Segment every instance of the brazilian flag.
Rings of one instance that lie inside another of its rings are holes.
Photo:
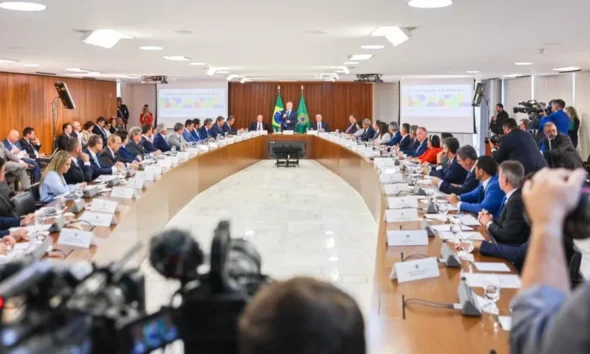
[[[306,133],[310,126],[310,121],[303,93],[302,93],[298,107],[297,112],[297,117],[296,132],[301,133]]]
[[[284,109],[284,105],[279,91],[276,102],[273,116],[272,125],[273,132],[277,132],[281,130],[281,126],[282,120],[281,113]]]

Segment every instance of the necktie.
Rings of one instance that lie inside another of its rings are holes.
[[[93,157],[97,166],[100,168],[101,168],[101,166],[96,155],[93,155]]]
[[[502,212],[507,199],[506,196],[504,196],[501,203],[499,211],[500,209]]]
[[[259,121],[257,130],[260,131],[262,130],[262,125]]]
[[[321,128],[321,123],[318,123],[318,127],[317,130],[319,131]]]
[[[348,134],[351,129],[353,125],[352,123],[347,129],[347,130],[344,132]]]

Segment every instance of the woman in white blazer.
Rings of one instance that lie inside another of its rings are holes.
[[[385,143],[390,142],[388,141],[392,138],[388,131],[388,125],[385,123],[380,121],[375,124],[377,133],[373,141],[374,145],[378,146]]]

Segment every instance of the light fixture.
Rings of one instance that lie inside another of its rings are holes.
[[[25,64],[22,66],[26,67],[30,67],[33,68],[40,67],[40,65],[38,64]]]
[[[212,76],[215,74],[216,70],[216,68],[212,67],[210,67],[207,71],[207,75]]]
[[[26,11],[30,12],[46,10],[47,6],[43,4],[31,2],[11,1],[4,2],[0,2],[0,7],[7,10],[22,11]]]
[[[517,66],[529,66],[534,64],[531,62],[515,62],[514,64]]]
[[[216,74],[227,74],[230,72],[226,70],[219,70],[221,71],[216,71]]]
[[[524,75],[519,73],[517,74],[509,74],[502,76],[505,78],[515,78],[521,76],[522,76]]]
[[[375,55],[371,54],[353,54],[348,57],[349,60],[354,61],[366,60],[370,59]]]
[[[374,30],[371,35],[374,36],[383,36],[395,47],[396,47],[405,42],[410,38],[410,32],[408,29],[402,28],[398,26],[382,26]]]
[[[453,0],[411,0],[407,2],[409,6],[417,8],[440,8],[449,6],[453,4]]]
[[[89,71],[87,70],[86,70],[78,68],[67,68],[64,70],[72,72],[84,73]]]
[[[243,85],[244,83],[253,81],[253,79],[243,77],[240,81]]]
[[[320,75],[320,79],[335,79],[333,80],[339,79],[339,77],[337,73],[321,73]]]
[[[82,40],[87,44],[97,46],[109,49],[113,47],[117,44],[119,40],[124,39],[133,39],[133,37],[111,29],[98,29],[87,34]]]
[[[367,50],[374,50],[383,49],[384,47],[384,45],[364,45],[360,48]]]
[[[341,66],[338,71],[339,71],[347,75],[350,74],[350,70],[345,66]]]
[[[153,51],[159,51],[163,50],[163,47],[159,46],[140,46],[139,48],[140,50]]]
[[[0,64],[3,63],[15,63],[18,61],[7,59],[1,59],[0,57]]]
[[[174,61],[189,61],[190,59],[190,58],[183,56],[164,56],[163,58],[167,60]]]
[[[352,61],[347,61],[342,64],[347,65],[358,65],[359,63],[360,62]]]
[[[470,71],[466,71],[466,73],[471,74],[476,74],[480,72],[481,71],[473,70],[468,70]]]
[[[192,62],[188,65],[195,66],[203,66],[207,64],[203,62],[202,62]]]
[[[568,67],[554,68],[553,71],[562,72],[572,72],[579,71],[582,69],[578,67],[569,66],[571,67]]]
[[[240,76],[238,75],[232,74],[227,76],[227,81],[230,81],[234,79],[240,78]]]

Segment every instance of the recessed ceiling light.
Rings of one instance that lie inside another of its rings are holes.
[[[25,64],[22,66],[27,67],[34,67],[32,68],[40,67],[40,65],[38,64]]]
[[[89,71],[87,70],[86,70],[78,68],[67,68],[64,70],[72,72],[77,72],[84,73]]]
[[[202,62],[192,62],[188,65],[195,66],[203,66],[207,64],[203,62]]]
[[[531,62],[515,62],[514,64],[518,66],[529,66],[534,64]]]
[[[220,71],[216,71],[216,74],[227,74],[230,72],[226,70],[222,70]]]
[[[417,8],[438,8],[445,7],[449,6],[453,4],[453,0],[410,0],[408,3],[409,6]]]
[[[0,59],[0,63],[15,63],[18,61],[7,59]]]
[[[350,74],[350,70],[345,66],[341,66],[343,67],[340,67],[339,71],[340,71],[346,74]]]
[[[374,50],[383,49],[384,47],[384,45],[364,45],[360,48],[367,50]]]
[[[251,82],[254,80],[250,78],[247,78],[243,77],[240,81],[243,85],[246,82]]]
[[[466,73],[471,74],[476,74],[480,72],[481,71],[473,70],[468,70],[470,71],[466,71]]]
[[[553,71],[564,72],[576,71],[580,71],[582,69],[578,67],[574,67],[572,66],[570,67],[554,68]]]
[[[100,29],[93,31],[83,37],[83,41],[87,44],[98,46],[104,48],[110,49],[116,45],[121,39],[133,39],[133,37],[111,29]]]
[[[22,11],[41,11],[46,10],[47,6],[46,5],[32,2],[9,1],[5,2],[0,2],[0,7],[7,10]]]
[[[507,74],[509,75],[505,75],[502,77],[509,78],[515,78],[520,76],[524,76],[521,74]]]
[[[347,65],[358,65],[359,63],[360,62],[352,61],[347,61],[342,64]]]
[[[164,56],[163,58],[167,60],[174,61],[189,61],[190,59],[190,58],[183,56]]]
[[[157,46],[143,46],[139,47],[140,50],[153,51],[159,51],[163,50],[163,47]]]
[[[207,71],[207,75],[212,76],[215,74],[216,70],[216,68],[212,67],[210,67]]]
[[[373,36],[383,36],[395,47],[396,47],[408,40],[410,37],[410,32],[408,29],[402,28],[398,26],[382,26],[374,30],[371,34]]]
[[[375,55],[371,54],[353,54],[348,57],[349,60],[354,61],[366,60],[370,59]]]
[[[231,80],[240,78],[240,76],[239,75],[231,74],[232,75],[228,75],[226,79],[228,80],[226,81],[231,81]]]

